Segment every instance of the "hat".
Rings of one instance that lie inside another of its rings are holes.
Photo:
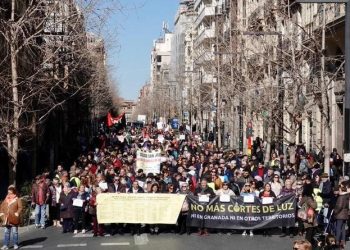
[[[322,178],[328,178],[329,177],[328,173],[323,173],[319,176]]]

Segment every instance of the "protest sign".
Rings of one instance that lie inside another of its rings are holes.
[[[138,150],[137,152],[136,163],[136,171],[142,168],[145,174],[151,173],[155,174],[160,172],[161,155],[160,151],[145,152],[145,151]]]
[[[180,212],[186,195],[174,194],[148,194],[150,193],[128,194],[105,193],[97,195],[97,212],[98,222],[102,224],[105,223],[134,223],[157,224],[176,224]]]
[[[217,228],[230,229],[248,229],[271,228],[285,226],[283,227],[294,226],[295,224],[295,219],[296,203],[294,194],[279,199],[275,199],[272,204],[263,204],[261,200],[255,197],[254,201],[251,203],[245,203],[243,197],[231,197],[230,202],[222,202],[218,196],[212,199],[207,203],[202,202],[198,197],[192,196],[188,196],[189,208],[190,208],[187,220],[187,225],[193,227]]]

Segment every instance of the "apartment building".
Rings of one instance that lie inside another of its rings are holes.
[[[194,21],[196,17],[196,13],[194,11],[194,0],[184,0],[180,2],[178,10],[175,16],[174,25],[174,34],[172,44],[171,69],[171,80],[176,86],[176,100],[180,100],[177,103],[177,110],[179,110],[179,117],[182,122],[188,124],[192,123],[192,107],[194,100],[192,100],[193,90],[193,75],[194,71],[193,66],[193,59]]]

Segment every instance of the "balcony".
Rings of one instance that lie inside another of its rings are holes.
[[[215,54],[214,56],[213,52],[209,51],[205,51],[195,59],[195,63],[198,65],[201,65],[215,60]]]
[[[196,29],[198,27],[201,22],[202,22],[205,17],[210,16],[214,16],[215,14],[215,7],[211,6],[213,5],[207,4],[200,12],[197,17],[194,23]]]
[[[215,38],[215,28],[213,27],[209,28],[206,28],[202,30],[196,38],[194,42],[194,47],[198,47],[198,45],[199,45],[206,39]]]

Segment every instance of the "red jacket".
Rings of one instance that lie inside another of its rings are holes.
[[[41,205],[46,204],[48,201],[50,196],[50,192],[49,188],[46,183],[42,182],[44,183],[38,184],[33,184],[32,189],[32,202],[36,204]]]

